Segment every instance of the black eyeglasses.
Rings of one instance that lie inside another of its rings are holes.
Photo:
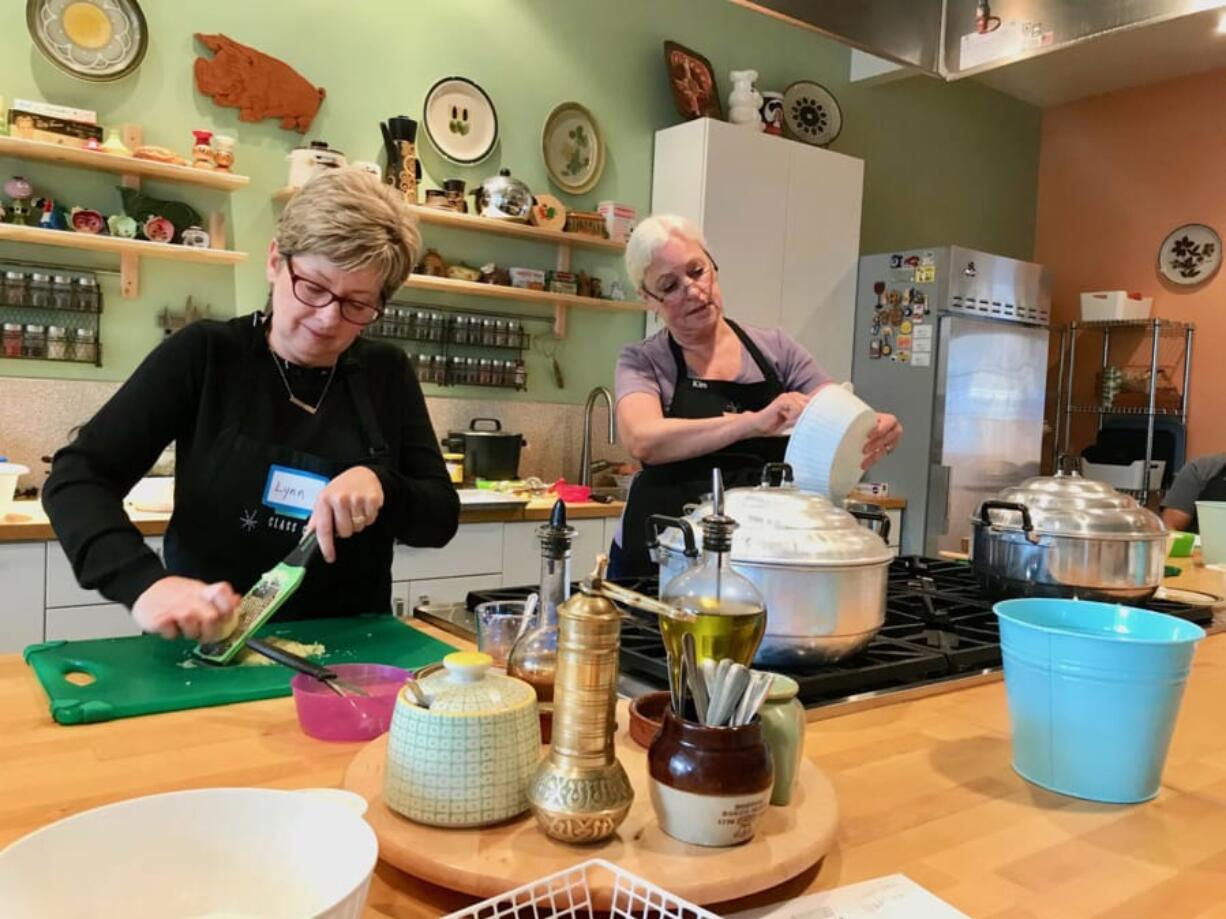
[[[317,309],[322,309],[339,302],[342,319],[360,326],[370,325],[383,314],[383,304],[374,305],[341,297],[326,287],[314,281],[296,274],[292,266],[292,256],[287,255],[285,259],[294,295],[303,305]]]
[[[644,284],[641,289],[645,295],[661,303],[677,302],[682,298],[690,285],[684,283],[674,274],[667,274],[665,284],[656,291],[650,291]],[[687,264],[684,274],[691,284],[699,283],[710,273],[718,273],[718,265],[710,255],[704,251],[706,259],[694,258]]]

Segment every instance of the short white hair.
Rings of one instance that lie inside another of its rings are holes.
[[[647,269],[659,249],[675,236],[695,242],[706,251],[706,241],[699,227],[688,218],[667,214],[656,214],[648,217],[634,228],[625,252],[625,266],[634,289],[641,287]]]

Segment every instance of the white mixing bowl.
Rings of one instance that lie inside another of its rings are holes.
[[[249,788],[215,788],[135,798],[77,814],[31,833],[0,852],[0,913],[7,919],[121,919],[307,919],[360,919],[379,848],[372,828],[345,803],[310,793]]]

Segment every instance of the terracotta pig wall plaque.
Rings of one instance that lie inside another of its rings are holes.
[[[240,108],[240,121],[257,122],[267,118],[280,118],[280,128],[307,132],[326,94],[325,89],[315,87],[286,63],[235,41],[222,34],[211,35],[196,33],[194,37],[215,54],[211,59],[200,57],[194,61],[194,73],[197,87],[201,93],[210,96],[217,105]]]

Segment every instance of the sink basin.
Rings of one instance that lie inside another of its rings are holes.
[[[592,494],[598,496],[607,496],[619,501],[625,501],[627,496],[627,489],[616,486],[594,486],[592,489]]]

